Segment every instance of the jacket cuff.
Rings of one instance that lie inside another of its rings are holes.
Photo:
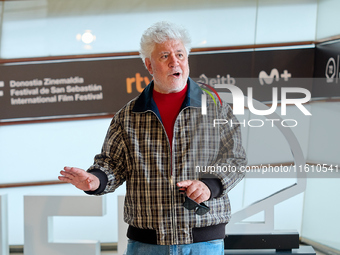
[[[200,180],[201,181],[210,189],[211,194],[209,200],[213,199],[211,198],[216,198],[222,195],[223,191],[223,186],[221,180],[214,175],[210,174],[204,174]]]
[[[103,192],[105,189],[107,185],[108,181],[107,175],[102,171],[98,169],[92,169],[88,171],[88,172],[94,175],[99,179],[100,183],[99,188],[93,191],[83,191],[87,194],[92,195],[97,195]]]

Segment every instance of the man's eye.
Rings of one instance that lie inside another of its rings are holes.
[[[165,59],[169,56],[167,55],[162,55],[161,58],[163,59]]]

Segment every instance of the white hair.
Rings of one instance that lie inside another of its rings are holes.
[[[151,58],[151,54],[154,48],[155,44],[160,44],[165,42],[169,40],[180,40],[183,44],[188,55],[190,51],[190,46],[191,40],[189,35],[186,29],[175,24],[164,21],[160,22],[157,22],[146,30],[143,34],[141,38],[140,47],[140,56],[145,64],[145,58]]]

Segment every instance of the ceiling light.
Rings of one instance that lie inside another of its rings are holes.
[[[96,36],[92,34],[91,30],[84,30],[86,31],[82,34],[78,34],[77,33],[76,38],[79,42],[81,40],[82,42],[86,44],[91,44],[95,39],[96,41]]]

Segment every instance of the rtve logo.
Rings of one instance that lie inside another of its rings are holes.
[[[288,81],[289,78],[291,78],[291,73],[288,72],[288,70],[284,70],[283,73],[279,74],[279,71],[275,68],[273,68],[270,73],[270,75],[268,75],[265,71],[261,71],[259,74],[259,81],[261,85],[264,85],[264,83],[268,84],[272,84],[274,81],[275,80],[276,82],[280,80],[280,77],[284,79],[284,81]]]
[[[136,89],[140,94],[144,89],[150,82],[149,78],[147,76],[143,77],[141,77],[140,73],[136,73],[135,76],[135,77],[130,78],[126,78],[126,89],[128,94],[132,93],[133,91],[133,87],[135,84]],[[146,86],[142,86],[142,83],[146,84],[144,85]]]

